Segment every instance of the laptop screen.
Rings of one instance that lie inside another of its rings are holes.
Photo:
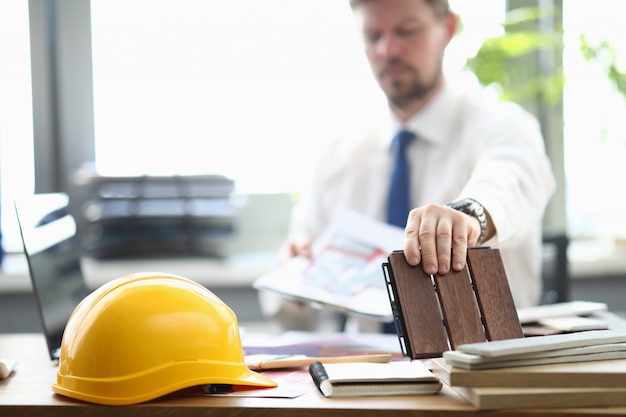
[[[27,258],[34,293],[37,303],[51,359],[57,359],[65,326],[69,317],[76,306],[89,292],[84,281],[80,264],[80,249],[76,232],[76,224],[69,211],[69,197],[61,192],[53,194],[38,194],[15,202],[15,207],[22,238],[25,254]]]

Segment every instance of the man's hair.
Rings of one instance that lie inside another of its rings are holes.
[[[435,14],[438,18],[442,18],[446,16],[450,13],[450,9],[448,0],[423,0],[427,3],[435,10]],[[356,8],[360,5],[367,2],[376,0],[350,0],[349,2],[352,9]]]

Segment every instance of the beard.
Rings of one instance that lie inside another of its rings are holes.
[[[443,76],[441,62],[433,76],[426,80],[422,80],[419,73],[415,68],[400,60],[395,59],[389,61],[381,71],[378,78],[380,86],[388,100],[391,104],[400,109],[409,108],[413,103],[422,101],[429,97],[433,91],[437,89]],[[384,82],[384,73],[387,67],[392,66],[401,66],[413,75],[407,80],[403,79],[394,79],[388,82]]]

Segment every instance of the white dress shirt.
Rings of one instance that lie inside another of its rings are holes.
[[[335,142],[323,153],[317,167],[310,192],[306,194],[293,219],[293,235],[302,234],[315,239],[342,207],[349,207],[380,221],[385,221],[385,211],[392,160],[391,141],[394,134],[403,127],[417,134],[407,150],[411,173],[411,203],[414,208],[428,203],[445,204],[463,198],[474,198],[489,211],[497,232],[496,236],[483,244],[499,248],[516,305],[520,308],[538,304],[541,288],[541,222],[545,208],[556,186],[538,123],[534,117],[515,104],[500,102],[482,95],[468,94],[446,86],[428,105],[404,125],[388,114],[367,133]],[[402,249],[404,242],[398,241],[398,249]]]

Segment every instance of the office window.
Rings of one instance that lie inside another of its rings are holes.
[[[603,41],[608,41],[617,53],[621,70],[626,73],[626,40],[623,35],[623,16],[626,11],[626,3],[614,0],[601,0],[590,2],[583,0],[563,1],[565,45],[563,61],[566,78],[564,97],[564,142],[568,200],[567,209],[569,233],[574,237],[599,239],[610,245],[626,237],[626,196],[622,191],[622,179],[626,177],[626,99],[609,80],[599,61],[585,62],[580,50],[580,35],[585,35],[591,45],[598,45]],[[611,58],[606,53],[602,59]]]
[[[96,156],[96,168],[104,175],[222,173],[234,178],[243,192],[276,192],[301,190],[309,179],[316,152],[330,139],[355,129],[374,114],[380,93],[373,80],[361,48],[348,0],[240,0],[218,1],[194,0],[91,0],[92,22]],[[479,8],[460,0],[451,4],[464,18],[465,30],[449,50],[447,66],[460,68],[467,57],[475,52],[484,38],[498,32],[504,9],[503,0],[491,0]]]
[[[364,59],[354,47],[357,33],[348,25],[350,14],[347,2],[330,0],[213,1],[195,0],[173,1],[107,1],[92,1],[96,151],[98,171],[107,175],[221,173],[234,177],[240,189],[255,192],[285,191],[300,188],[299,180],[308,175],[318,147],[348,125],[369,117],[366,105],[377,92],[370,79]]]
[[[370,104],[380,97],[360,49],[347,2],[334,0],[91,0],[92,17],[97,168],[105,175],[156,173],[160,174],[221,172],[236,178],[242,192],[289,191],[302,189],[308,180],[317,149],[327,140],[352,129],[376,110]],[[621,71],[626,70],[624,37],[620,35],[620,19],[626,6],[619,0],[599,0],[592,5],[584,0],[563,1],[565,47],[564,135],[568,231],[572,238],[598,238],[612,244],[626,238],[626,216],[619,181],[625,175],[623,161],[626,156],[626,99],[617,92],[597,63],[585,63],[579,49],[579,34],[585,34],[593,45],[607,39],[619,56]],[[34,173],[28,18],[28,1],[2,1],[0,5],[0,196],[5,249],[18,251],[20,247],[12,206],[13,197],[34,191]],[[453,0],[450,5],[463,16],[464,32],[453,41],[446,56],[446,69],[456,71],[477,49],[485,37],[500,34],[505,0],[484,0],[478,9],[473,1]]]
[[[332,0],[181,0],[92,0],[91,5],[94,72],[96,163],[102,175],[200,173],[219,172],[235,177],[242,192],[299,191],[307,185],[317,150],[328,140],[351,131],[378,110],[373,104],[381,97],[365,61],[347,2]],[[15,197],[34,192],[34,169],[28,2],[0,2],[0,194],[5,248],[10,251],[22,250],[11,204]],[[454,0],[451,6],[463,16],[464,32],[452,42],[446,57],[446,68],[456,72],[477,49],[485,37],[499,33],[504,9],[504,0],[488,0],[480,11],[464,0]],[[75,168],[64,166],[60,176]]]
[[[30,64],[28,1],[1,1],[0,6],[0,180],[1,226],[3,237],[3,247],[8,252],[22,249],[12,203],[17,196],[34,192],[34,184],[33,137]]]

